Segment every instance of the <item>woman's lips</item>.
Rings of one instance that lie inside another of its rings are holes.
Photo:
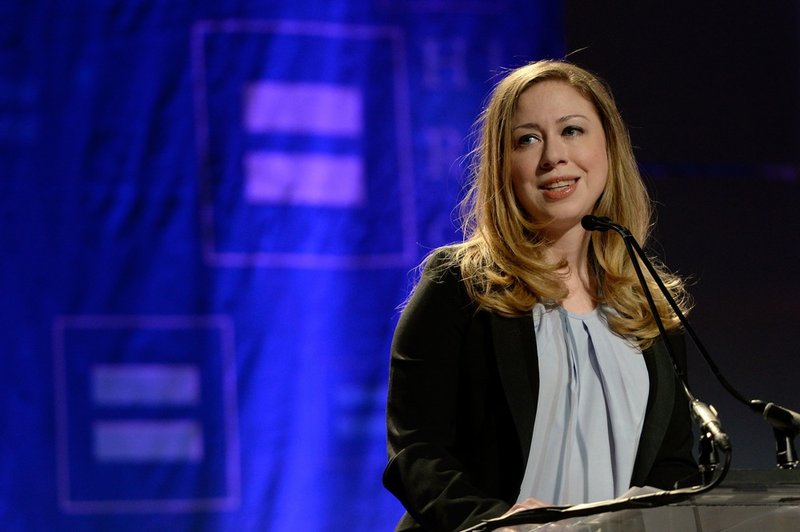
[[[572,194],[576,189],[579,178],[576,177],[570,178],[563,177],[550,180],[539,187],[544,197],[550,200],[557,200],[562,199]]]

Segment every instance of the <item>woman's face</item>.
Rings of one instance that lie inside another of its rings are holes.
[[[545,232],[554,238],[579,225],[582,217],[591,213],[604,189],[608,176],[608,163],[604,130],[593,104],[566,82],[553,80],[536,83],[521,94],[511,122],[513,149],[510,160],[510,168],[515,196],[531,218],[537,222],[551,221]]]

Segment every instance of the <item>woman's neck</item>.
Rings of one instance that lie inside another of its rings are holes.
[[[549,260],[556,264],[566,262],[565,268],[558,270],[569,293],[560,303],[567,311],[583,314],[592,311],[596,306],[596,284],[590,273],[588,261],[588,252],[590,240],[590,234],[581,227],[576,227],[561,235],[550,244],[548,251]]]

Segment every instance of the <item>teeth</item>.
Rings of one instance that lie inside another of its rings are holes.
[[[545,186],[544,188],[548,190],[567,187],[574,183],[576,181],[574,179],[570,180],[558,181]]]

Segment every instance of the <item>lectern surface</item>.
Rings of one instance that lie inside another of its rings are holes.
[[[499,529],[504,532],[554,531],[575,532],[751,532],[800,531],[800,470],[790,471],[765,471],[735,470],[730,472],[724,483],[712,491],[685,502],[661,507],[638,510],[625,510],[563,520],[545,524],[521,525]]]

